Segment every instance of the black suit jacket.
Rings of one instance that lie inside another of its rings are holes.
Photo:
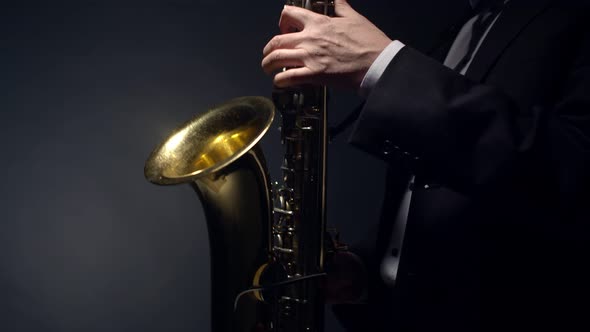
[[[588,254],[590,208],[589,182],[590,164],[590,24],[587,6],[580,2],[539,0],[511,0],[478,51],[465,77],[444,67],[441,63],[407,46],[396,56],[370,94],[353,131],[351,143],[388,163],[389,169],[381,223],[376,245],[364,256],[370,271],[368,305],[336,306],[335,311],[351,330],[364,330],[375,325],[377,330],[406,331],[439,331],[528,330],[555,325],[559,330],[585,323],[583,318],[590,317],[586,265],[590,261]],[[410,173],[416,177],[402,254],[399,280],[395,288],[386,287],[380,280],[378,267],[390,237],[391,227]]]

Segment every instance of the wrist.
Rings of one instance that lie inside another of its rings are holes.
[[[377,56],[364,75],[361,81],[359,88],[359,94],[364,97],[368,96],[368,95],[379,79],[391,61],[397,54],[405,45],[398,40],[394,40],[389,43],[378,56]]]

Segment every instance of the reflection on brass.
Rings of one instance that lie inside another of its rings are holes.
[[[274,115],[274,107],[271,101],[262,97],[243,97],[234,99],[195,117],[180,127],[157,148],[153,152],[146,163],[145,172],[146,177],[150,182],[161,185],[184,183],[213,173],[223,168],[239,158],[254,146],[266,132],[271,125]]]

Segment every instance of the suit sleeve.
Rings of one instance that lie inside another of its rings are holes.
[[[475,192],[509,181],[520,175],[535,176],[558,187],[561,192],[575,195],[588,180],[590,141],[590,41],[585,37],[557,101],[551,105],[539,106],[524,110],[518,108],[517,103],[493,87],[473,82],[407,46],[401,50],[389,65],[371,92],[354,128],[350,143],[388,162],[401,159],[408,163],[416,175],[458,191]]]

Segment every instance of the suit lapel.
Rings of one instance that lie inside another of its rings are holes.
[[[435,43],[428,48],[425,53],[439,62],[443,63],[446,57],[448,52],[456,37],[461,28],[469,18],[475,15],[472,10],[464,7],[459,15],[456,16],[458,17],[455,21],[451,21],[451,23],[442,33]]]
[[[466,74],[467,77],[474,81],[479,82],[483,80],[491,68],[504,51],[525,27],[531,21],[545,8],[547,7],[552,0],[511,0],[506,6],[503,11],[486,37],[474,58]]]

